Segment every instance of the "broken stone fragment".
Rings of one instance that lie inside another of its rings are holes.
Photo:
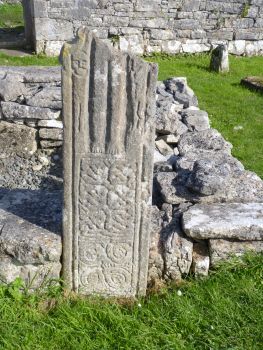
[[[47,108],[35,107],[24,105],[18,104],[20,103],[10,102],[3,102],[2,100],[1,105],[2,111],[4,118],[9,119],[39,119],[43,120],[52,119],[57,119],[61,116],[61,111],[58,111]]]
[[[263,241],[233,241],[221,239],[209,239],[209,246],[211,261],[211,265],[214,265],[221,261],[226,260],[232,256],[236,256],[238,257],[242,255],[247,252],[252,252],[256,253],[263,252]]]
[[[194,242],[193,247],[193,257],[191,269],[195,276],[207,276],[209,272],[210,262],[209,252],[207,244],[207,242],[203,241],[205,242],[199,241],[201,242]]]
[[[169,105],[162,106],[157,108],[156,115],[156,131],[161,134],[170,134],[181,135],[187,131],[188,129],[186,125],[182,123],[180,114],[179,113],[176,104],[172,103],[167,104]]]
[[[24,125],[18,125],[13,123],[9,123],[4,121],[0,121],[0,158],[6,158],[10,156],[15,154],[21,157],[29,157],[36,152],[37,148],[36,137],[36,130],[32,128],[28,127]]]
[[[219,204],[209,204],[211,205],[198,204],[191,207],[183,214],[182,223],[183,230],[187,236],[196,239],[227,239],[247,241],[263,240],[263,203],[248,203],[244,204],[240,203],[221,203]]]
[[[193,243],[191,239],[185,236],[183,232],[181,231],[180,218],[179,216],[175,216],[168,225],[167,224],[163,230],[162,235],[163,254],[165,262],[165,268],[164,275],[165,279],[170,280],[177,281],[182,279],[182,275],[189,273],[192,262]]]
[[[159,151],[164,157],[165,155],[165,157],[170,155],[170,156],[174,154],[173,150],[174,149],[170,147],[164,140],[160,139],[160,140],[155,141],[155,145]]]

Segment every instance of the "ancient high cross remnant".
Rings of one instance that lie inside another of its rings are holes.
[[[157,67],[127,53],[123,53],[100,40],[85,28],[81,28],[75,41],[69,44],[65,44],[62,52],[63,66],[62,78],[63,82],[64,144],[64,222],[63,245],[63,276],[69,288],[83,294],[95,293],[104,295],[131,296],[145,293],[147,277],[149,248],[149,207],[151,203],[151,193],[153,166],[153,154],[155,99],[155,88],[157,76]]]

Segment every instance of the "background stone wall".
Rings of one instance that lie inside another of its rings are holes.
[[[263,0],[214,0],[210,1],[198,0],[81,0],[24,0],[27,16],[32,11],[34,26],[28,18],[28,26],[34,33],[35,48],[37,52],[44,52],[49,55],[58,54],[63,41],[71,39],[80,25],[85,25],[96,30],[100,38],[111,40],[114,45],[118,46],[123,50],[131,50],[137,54],[144,54],[161,51],[172,54],[181,52],[190,53],[209,51],[213,45],[223,42],[228,42],[230,53],[241,55],[263,54]]]

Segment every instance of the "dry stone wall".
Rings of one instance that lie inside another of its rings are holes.
[[[197,275],[207,275],[211,266],[233,255],[239,256],[248,251],[263,252],[263,181],[255,174],[244,169],[243,165],[231,155],[231,146],[218,131],[210,128],[208,114],[198,108],[198,98],[187,84],[186,78],[173,78],[157,84],[156,134],[155,144],[152,219],[148,269],[148,285],[151,286],[160,281],[179,280],[191,271]],[[59,119],[38,119],[55,111],[60,113],[61,99],[60,93],[54,95],[49,92],[56,87],[60,88],[60,68],[11,68],[16,84],[9,85],[6,80],[12,81],[10,67],[1,67],[1,79],[5,81],[0,90],[1,107],[10,102],[12,109],[0,121],[0,229],[2,233],[0,237],[0,281],[9,282],[20,276],[28,283],[36,276],[33,287],[40,285],[46,276],[58,278],[60,273],[62,218],[62,181],[61,154],[54,150],[54,144],[49,144],[49,148],[44,148],[38,135],[45,123],[43,130],[62,130],[57,127]],[[24,108],[24,113],[17,112],[17,106]],[[35,101],[32,107],[27,101]]]
[[[27,35],[30,40],[30,31],[33,35],[36,52],[43,52],[49,55],[59,54],[63,42],[71,39],[79,27],[83,25],[95,30],[100,38],[108,40],[125,51],[130,50],[137,54],[148,54],[154,52],[165,52],[173,55],[180,52],[191,53],[209,51],[213,46],[223,43],[229,43],[229,52],[238,55],[254,55],[263,53],[263,0],[232,0],[228,1],[218,0],[149,0],[76,0],[72,1],[58,0],[24,0],[25,11],[27,15]]]

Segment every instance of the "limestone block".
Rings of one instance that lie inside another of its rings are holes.
[[[234,256],[240,257],[247,252],[259,253],[263,251],[263,241],[233,241],[221,239],[209,239],[209,246],[211,261],[211,265],[214,265],[221,261],[226,260]]]
[[[26,104],[30,106],[38,107],[47,108],[58,110],[62,110],[61,89],[60,87],[56,87],[50,86],[52,87],[45,87],[32,96],[28,98],[26,98]]]
[[[208,247],[206,242],[195,242],[193,245],[193,251],[192,264],[191,269],[195,276],[207,276],[209,272],[210,262],[209,252]]]
[[[39,131],[39,135],[40,139],[54,140],[61,141],[63,140],[63,131],[62,129],[52,128],[41,128]]]
[[[229,142],[225,141],[221,134],[217,130],[213,129],[204,130],[197,132],[187,133],[183,134],[179,141],[178,146],[179,151],[181,156],[189,156],[189,154],[195,155],[197,160],[199,154],[207,154],[217,152],[221,152],[226,154],[230,154],[232,146]]]
[[[37,149],[36,136],[36,130],[27,126],[10,123],[4,121],[0,121],[0,158],[7,158],[11,155],[15,154],[21,157],[28,157],[35,153]]]
[[[63,245],[63,276],[69,288],[84,294],[94,293],[103,295],[132,296],[139,294],[145,294],[147,281],[150,232],[149,227],[149,208],[152,184],[155,98],[157,71],[156,66],[145,62],[139,58],[115,49],[98,39],[95,34],[85,29],[81,29],[74,43],[65,45],[62,53],[63,63],[63,72],[64,150],[64,193],[65,199]]]
[[[230,203],[222,203],[220,204],[213,204],[209,205],[199,204],[192,206],[187,212],[183,214],[183,219],[182,221],[183,229],[187,236],[197,239],[228,239],[248,241],[263,240],[263,203],[248,203],[244,204]]]
[[[195,110],[187,109],[183,111],[182,112],[182,119],[190,131],[200,131],[205,130],[210,128],[210,124],[207,112],[199,110]]]
[[[47,108],[35,107],[24,105],[19,104],[14,102],[1,102],[1,106],[3,115],[7,120],[20,119],[40,119],[42,120],[57,119],[61,116],[61,111],[54,110]]]
[[[15,101],[19,98],[18,97],[24,94],[26,90],[25,86],[23,83],[23,77],[21,74],[17,74],[7,73],[7,74],[2,77],[4,78],[0,78],[0,100],[7,101]]]
[[[54,128],[63,129],[63,122],[58,120],[41,120],[38,122],[38,126],[41,127],[50,128]]]

